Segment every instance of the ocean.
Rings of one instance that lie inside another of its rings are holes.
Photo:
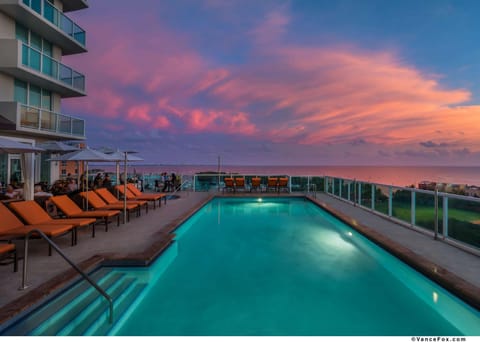
[[[281,175],[283,174],[293,176],[332,176],[360,180],[389,185],[406,186],[414,185],[417,186],[419,182],[426,181],[430,181],[440,183],[457,184],[480,185],[480,167],[442,166],[290,166],[245,166],[221,165],[220,172],[254,175]],[[162,172],[191,175],[197,172],[217,172],[218,165],[145,165],[129,163],[128,173],[147,174],[158,174]],[[104,166],[104,170],[112,172],[116,168],[113,166]]]

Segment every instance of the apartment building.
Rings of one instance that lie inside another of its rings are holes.
[[[61,100],[65,98],[86,96],[85,75],[62,62],[62,56],[82,53],[86,52],[86,32],[68,16],[69,12],[88,8],[88,0],[0,0],[0,136],[35,145],[47,141],[56,140],[81,142],[85,140],[85,121],[61,110]],[[9,183],[16,181],[22,182],[22,168],[28,169],[34,176],[33,182],[44,181],[50,182],[59,177],[58,164],[47,162],[51,155],[47,152],[40,157],[29,154],[23,157],[15,154],[0,154],[0,182]]]

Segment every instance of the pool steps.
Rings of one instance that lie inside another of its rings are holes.
[[[121,271],[113,271],[103,268],[90,276],[112,297],[114,304],[114,324],[108,324],[108,304],[101,295],[84,281],[79,282],[53,299],[48,306],[41,307],[26,318],[21,320],[3,332],[3,334],[20,336],[33,335],[53,336],[55,335],[70,336],[93,335],[106,335],[112,327],[117,322],[146,287],[146,283]]]

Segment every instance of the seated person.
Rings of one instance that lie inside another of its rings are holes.
[[[72,192],[78,190],[78,187],[76,181],[72,178],[71,177],[68,181],[67,188],[67,192]]]
[[[37,197],[50,197],[54,195],[52,193],[44,192],[42,189],[41,185],[35,185],[34,190],[34,196]]]
[[[5,196],[6,196],[11,199],[22,199],[23,197],[23,190],[21,189],[15,189],[10,183],[7,187],[5,194]]]

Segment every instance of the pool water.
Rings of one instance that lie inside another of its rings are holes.
[[[155,282],[150,282],[142,300],[132,307],[110,333],[117,335],[356,335],[480,335],[480,317],[479,313],[380,248],[309,201],[301,198],[264,199],[250,198],[217,198],[210,202],[177,230],[176,243],[155,263],[162,263],[164,258],[169,258],[169,264]]]

